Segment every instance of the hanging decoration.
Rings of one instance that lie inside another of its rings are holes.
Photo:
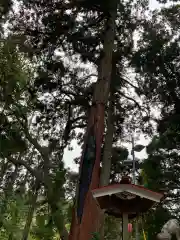
[[[128,232],[131,233],[132,231],[132,224],[130,223],[128,223]]]

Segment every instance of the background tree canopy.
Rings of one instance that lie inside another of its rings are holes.
[[[95,86],[100,74],[105,71],[102,63],[105,55],[105,41],[109,38],[107,24],[110,19],[110,10],[115,12],[115,33],[114,45],[112,49],[112,69],[109,98],[105,111],[105,128],[101,161],[101,184],[105,185],[120,181],[126,160],[132,159],[130,142],[132,134],[135,134],[135,153],[143,151],[147,153],[141,159],[137,159],[138,165],[136,177],[144,174],[149,189],[166,192],[165,200],[145,215],[143,225],[149,239],[153,238],[169,218],[174,217],[179,219],[180,177],[180,158],[179,154],[180,140],[180,105],[179,58],[180,5],[178,1],[172,1],[167,6],[166,1],[158,1],[162,7],[152,11],[149,7],[149,2],[145,0],[138,1],[134,0],[120,1],[115,7],[110,0],[98,1],[29,0],[11,1],[5,0],[0,2],[0,153],[0,240],[33,240],[68,239],[68,233],[70,228],[72,207],[76,194],[76,187],[79,175],[74,169],[65,167],[66,157],[64,153],[66,149],[72,150],[74,140],[82,147]],[[121,220],[106,216],[104,227],[104,240],[121,239],[120,224]],[[147,146],[138,140],[142,135],[148,138],[149,142]],[[78,166],[80,158],[72,159]],[[139,221],[140,233],[142,239],[142,227]],[[134,230],[131,237],[135,238]]]

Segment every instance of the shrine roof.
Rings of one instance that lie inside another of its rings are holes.
[[[148,189],[142,186],[137,185],[133,184],[124,184],[118,183],[120,184],[114,184],[92,190],[92,193],[95,198],[97,198],[109,195],[114,195],[118,196],[121,193],[126,192],[136,196],[138,196],[142,198],[148,199],[154,202],[160,202],[164,195],[161,193],[155,192]]]

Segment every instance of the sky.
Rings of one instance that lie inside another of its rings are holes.
[[[155,0],[149,0],[150,7],[152,10],[156,9],[160,7],[160,4]]]
[[[74,163],[73,159],[80,156],[81,154],[81,146],[78,145],[76,141],[77,140],[73,140],[71,144],[71,145],[73,148],[72,152],[67,149],[65,151],[64,155],[64,159],[65,167],[67,167],[74,171],[78,171],[79,167],[79,166]],[[141,144],[147,146],[149,142],[149,139],[146,139],[142,134],[139,139],[135,144]],[[161,7],[161,5],[155,0],[149,0],[151,10],[153,10]],[[136,153],[136,157],[141,159],[147,156],[146,154],[146,150],[145,149],[140,152],[141,153]],[[123,146],[127,147],[129,149],[129,153],[131,150],[131,145],[127,143],[123,143]]]

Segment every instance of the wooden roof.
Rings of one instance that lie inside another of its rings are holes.
[[[110,185],[96,189],[92,190],[92,193],[95,198],[102,196],[110,195],[115,194],[121,193],[123,192],[127,192],[141,197],[146,198],[155,202],[160,202],[164,195],[162,193],[158,193],[150,190],[142,186],[137,185],[133,184],[112,184],[114,185]]]
[[[163,197],[163,194],[155,192],[143,187],[132,184],[113,184],[115,185],[111,185],[93,190],[92,193],[97,202],[101,209],[104,209],[106,213],[107,213],[116,217],[121,217],[122,213],[125,212],[129,214],[129,218],[133,218],[137,215],[141,213],[145,212],[151,208],[155,203],[160,202]]]

